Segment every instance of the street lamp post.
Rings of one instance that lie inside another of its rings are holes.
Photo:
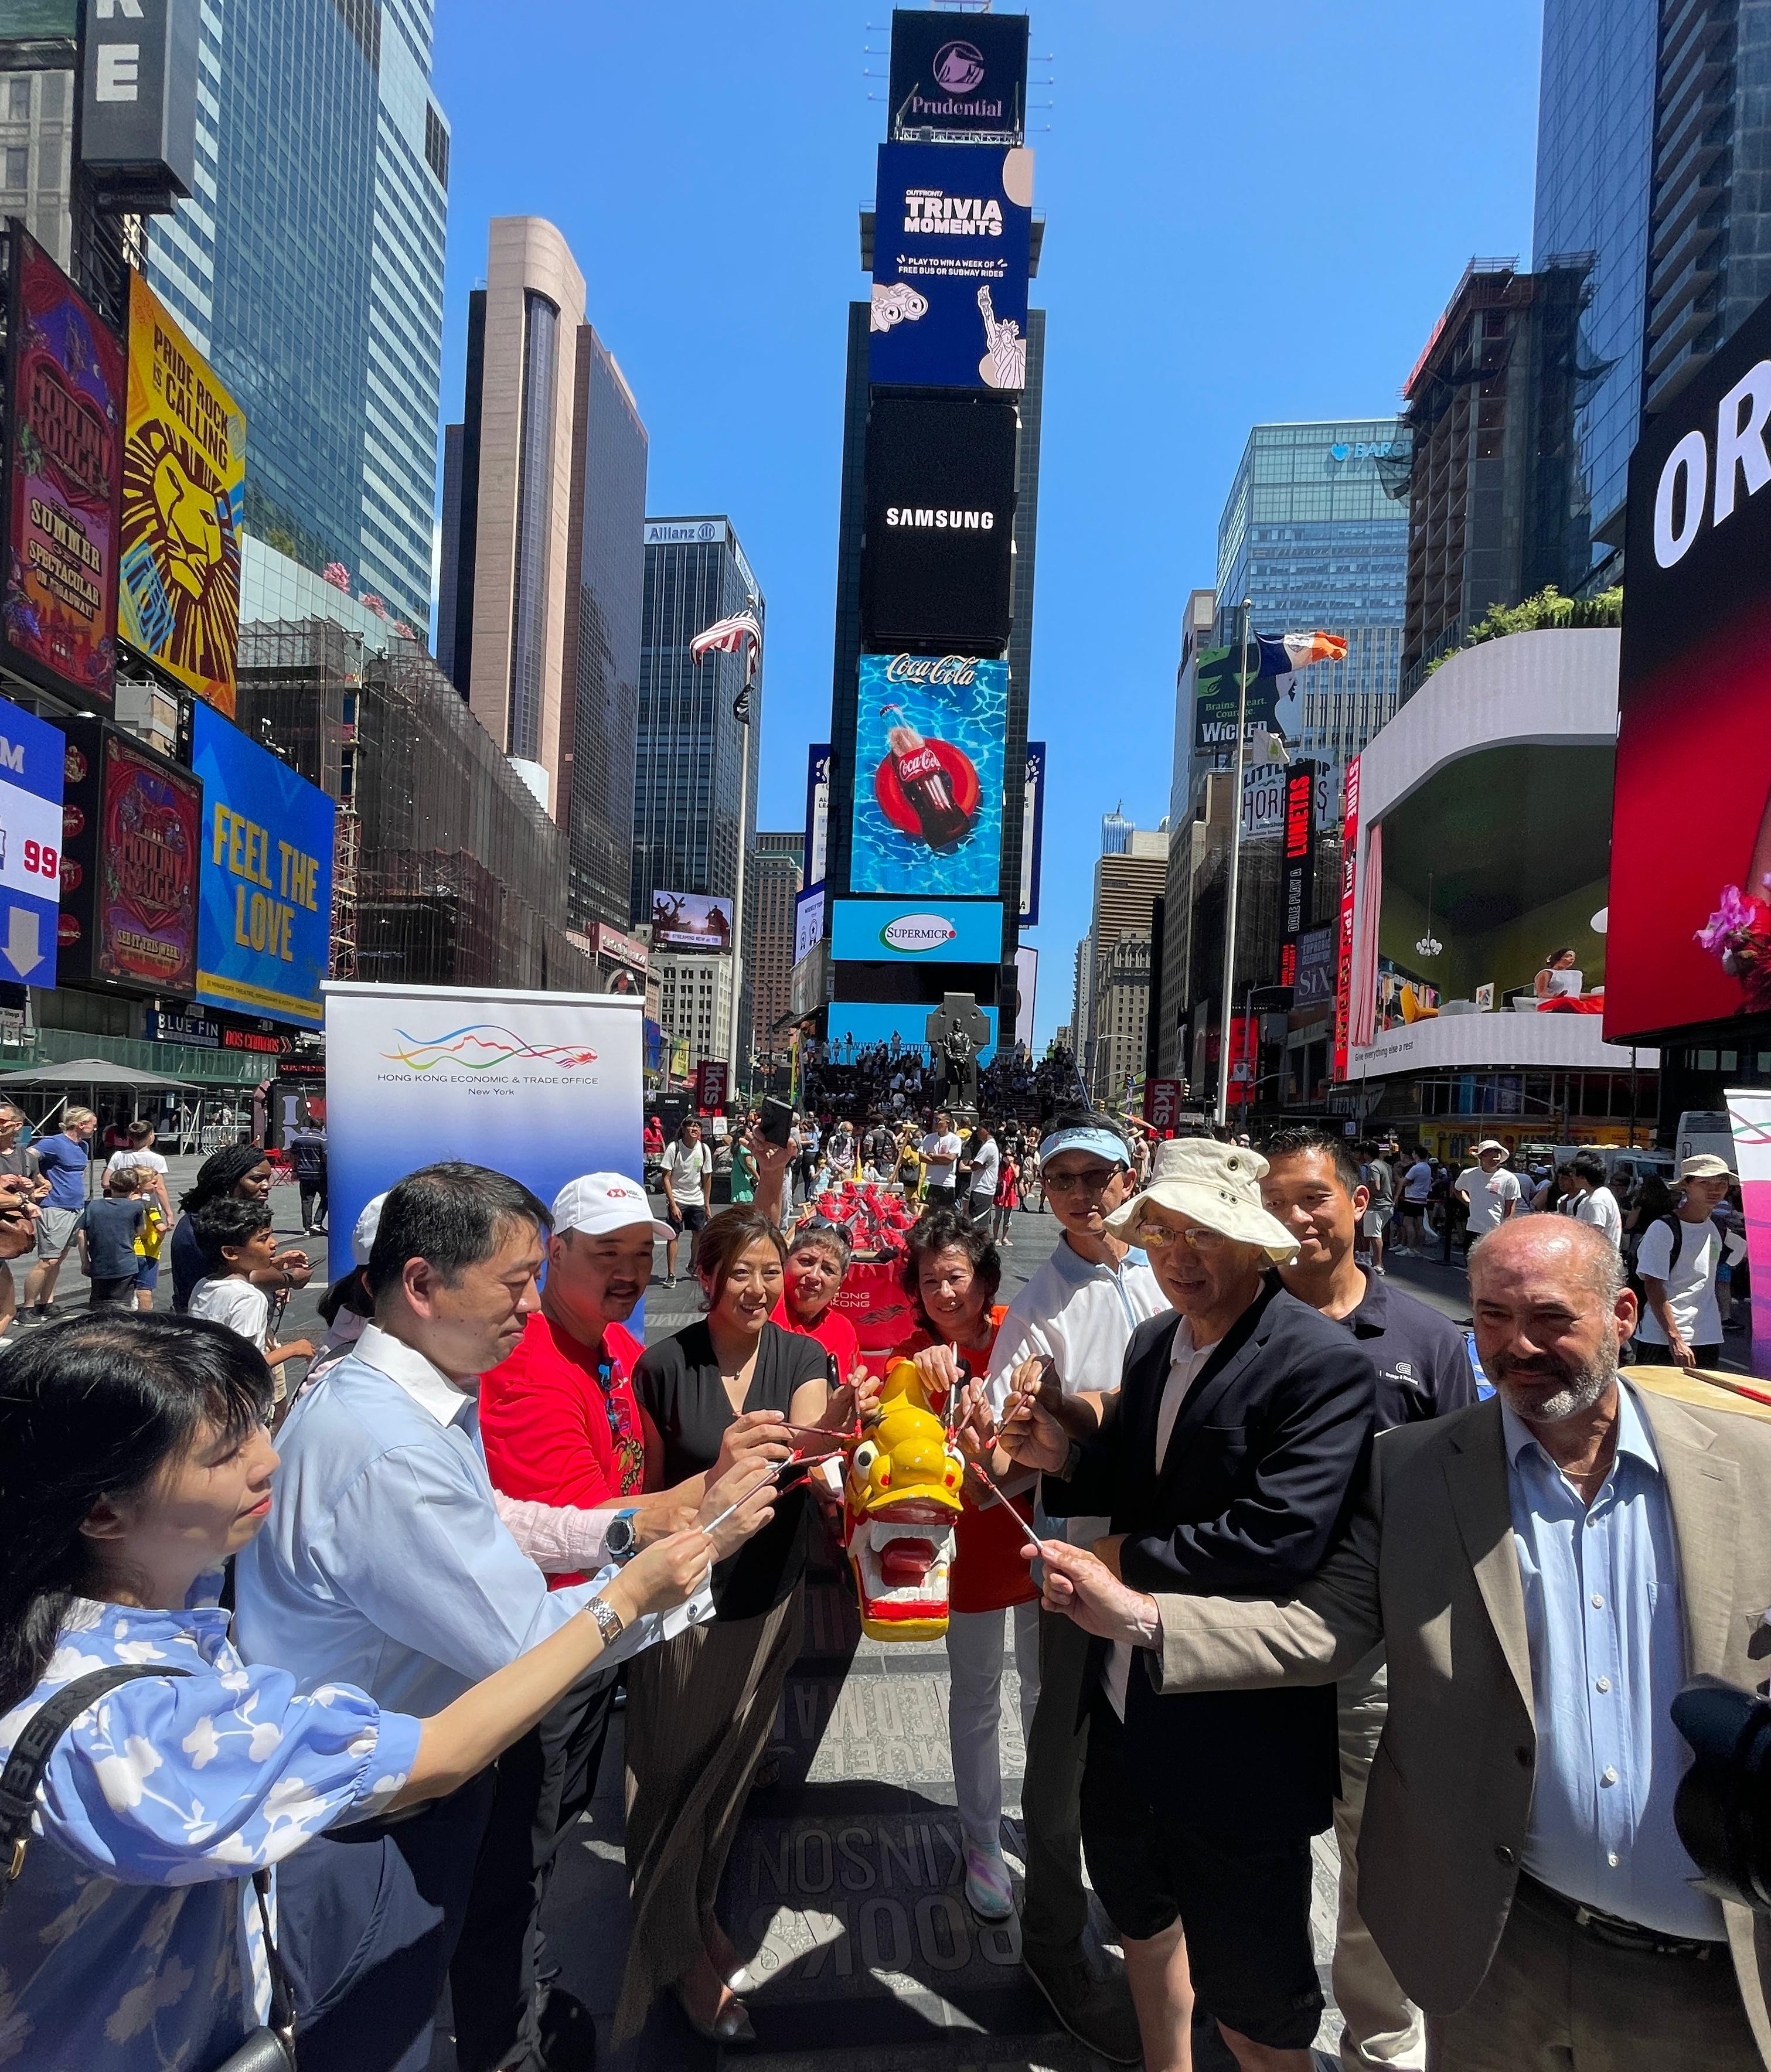
[[[735,1094],[741,1060],[740,1038],[742,1014],[742,926],[749,782],[749,742],[753,687],[758,671],[763,632],[754,612],[747,610],[721,618],[689,641],[689,654],[695,664],[716,652],[742,655],[745,659],[745,683],[733,706],[733,715],[740,723],[741,779],[732,936],[732,995],[728,1028],[728,1053],[731,1076],[728,1093]]]
[[[1225,931],[1216,1118],[1219,1126],[1227,1126],[1231,1063],[1231,1044],[1235,972],[1245,734],[1248,676],[1248,632],[1251,601],[1245,598],[1239,606],[1241,648],[1239,672],[1239,698],[1231,803],[1231,836],[1225,912]]]

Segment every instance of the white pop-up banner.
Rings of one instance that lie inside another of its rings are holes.
[[[446,1158],[479,1163],[519,1178],[548,1205],[567,1180],[590,1171],[617,1171],[641,1181],[643,997],[333,982],[324,986],[330,1227],[335,1233],[334,1271],[346,1270],[349,1232],[366,1202],[415,1169]]]

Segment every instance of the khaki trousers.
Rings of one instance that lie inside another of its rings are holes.
[[[1336,1942],[1332,1965],[1332,1996],[1345,2021],[1340,2052],[1345,2072],[1421,2072],[1427,2062],[1425,2033],[1421,2014],[1403,1992],[1358,1912],[1357,1849],[1369,1774],[1387,1710],[1387,1670],[1379,1650],[1361,1663],[1337,1685],[1341,1792],[1335,1806],[1334,1827],[1341,1860]]]
[[[1707,1959],[1666,1957],[1607,1947],[1522,1883],[1490,1968],[1472,2000],[1453,2015],[1428,2018],[1428,2072],[1764,2072],[1725,1946]]]

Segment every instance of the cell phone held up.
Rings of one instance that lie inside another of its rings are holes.
[[[760,1132],[765,1141],[779,1148],[787,1148],[790,1144],[793,1111],[791,1104],[770,1096],[764,1100],[761,1110]]]

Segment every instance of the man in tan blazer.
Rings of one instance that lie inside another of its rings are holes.
[[[1619,1380],[1617,1365],[1637,1310],[1609,1243],[1573,1219],[1535,1217],[1504,1224],[1476,1248],[1470,1281],[1478,1351],[1499,1400],[1379,1438],[1369,1494],[1347,1536],[1296,1599],[1280,1601],[1139,1594],[1079,1548],[1046,1546],[1046,1603],[1095,1633],[1144,1647],[1144,1667],[1165,1693],[1330,1681],[1383,1640],[1389,1660],[1390,1712],[1371,1774],[1358,1854],[1361,1910],[1402,1986],[1428,2013],[1432,2072],[1748,2072],[1771,2066],[1771,1932],[1744,1907],[1703,1893],[1672,1823],[1672,1797],[1691,1758],[1666,1712],[1686,1676],[1703,1672],[1758,1688],[1771,1644],[1771,1429],[1740,1415],[1682,1405]]]

